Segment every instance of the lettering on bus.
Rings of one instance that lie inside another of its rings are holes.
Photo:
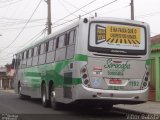
[[[106,41],[106,28],[102,26],[98,25],[96,25],[96,44],[99,44]]]
[[[129,86],[135,87],[140,86],[140,85],[139,81],[130,81],[129,84]]]
[[[138,45],[140,44],[140,28],[136,27],[132,27],[120,26],[107,26],[106,31],[106,36],[107,40],[105,40],[109,43],[123,44],[127,44]]]
[[[112,43],[113,44],[124,44],[133,45],[137,45],[138,48],[138,44],[139,46],[141,42],[140,39],[140,29],[139,27],[123,26],[117,26],[109,25],[105,27],[104,26],[96,25],[96,44],[99,44],[103,42],[106,42],[110,44]]]
[[[109,68],[107,69],[108,71],[107,70],[108,75],[114,75],[123,76],[124,75],[124,71],[128,69],[131,69],[131,65],[127,62],[129,61],[121,62],[123,61],[113,61],[112,58],[106,60],[106,65],[104,65],[105,68]]]

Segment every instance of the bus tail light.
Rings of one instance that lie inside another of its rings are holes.
[[[109,84],[122,84],[122,80],[118,79],[110,79],[109,82]]]
[[[142,82],[141,89],[144,89],[148,87],[149,83],[149,73],[148,70],[145,74],[145,75]]]
[[[82,83],[87,87],[91,87],[91,84],[89,79],[88,72],[86,66],[85,66],[83,67],[82,67],[81,71],[81,75]]]

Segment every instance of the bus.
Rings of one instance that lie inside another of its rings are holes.
[[[44,107],[51,106],[55,109],[59,109],[64,104],[73,104],[71,103],[90,105],[106,109],[110,109],[114,104],[139,104],[148,101],[149,81],[149,69],[150,39],[149,25],[143,22],[124,19],[91,17],[92,18],[81,18],[75,22],[53,33],[33,44],[26,47],[22,50],[16,53],[13,61],[16,71],[14,81],[15,90],[18,94],[20,98],[24,98],[29,95],[32,98],[40,98]]]

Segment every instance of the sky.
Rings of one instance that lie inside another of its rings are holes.
[[[47,5],[46,0],[0,0],[0,66],[3,66],[7,64],[11,63],[14,54],[28,45],[46,36],[47,34],[46,28],[47,18]],[[62,28],[72,22],[67,22],[73,19],[80,17],[78,16],[89,17],[93,17],[96,11],[98,17],[108,17],[117,18],[130,19],[130,4],[131,0],[51,0],[51,5],[52,27],[52,33],[57,30]],[[154,35],[160,34],[160,10],[159,8],[160,4],[160,0],[134,0],[134,14],[135,20],[146,22],[150,25],[151,36],[156,36]],[[105,5],[105,7],[101,7]]]

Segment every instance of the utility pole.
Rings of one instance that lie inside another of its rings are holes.
[[[51,0],[45,0],[48,6],[48,12],[47,10],[48,15],[47,22],[47,29],[48,27],[47,31],[48,29],[48,35],[51,34],[52,30],[51,25],[52,27],[51,18]]]
[[[134,20],[134,4],[133,0],[131,0],[130,7],[131,5],[131,20]]]

